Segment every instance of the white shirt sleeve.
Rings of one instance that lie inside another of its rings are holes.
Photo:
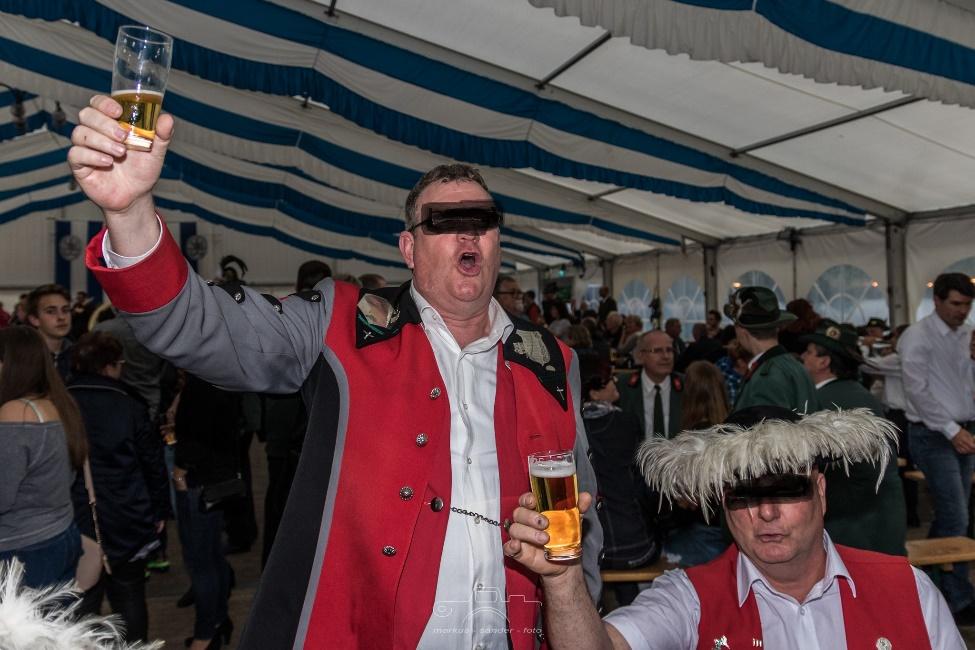
[[[923,321],[909,327],[904,333],[898,344],[902,370],[902,378],[906,398],[925,427],[941,432],[950,440],[960,431],[960,425],[945,414],[932,393],[929,377],[929,373],[933,372],[931,365],[931,350],[927,339],[930,335],[925,327]]]
[[[928,634],[932,650],[965,650],[966,646],[942,595],[925,573],[916,568],[912,567],[916,582],[922,614]]]
[[[698,642],[698,627],[700,620],[700,602],[691,582],[684,571],[680,569],[668,572],[653,581],[652,586],[639,594],[632,604],[613,611],[604,618],[604,622],[613,626],[624,638],[633,650],[653,650],[666,649],[671,650],[694,649]]]
[[[157,213],[157,222],[159,226],[159,233],[155,244],[147,251],[139,256],[131,257],[123,256],[116,253],[111,249],[111,244],[109,234],[107,231],[102,242],[102,256],[105,261],[108,268],[118,269],[128,267],[134,265],[147,257],[158,248],[162,238],[162,222]]]

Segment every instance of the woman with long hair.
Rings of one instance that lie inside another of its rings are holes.
[[[13,327],[0,330],[0,468],[0,561],[16,558],[26,565],[23,585],[36,588],[73,580],[81,550],[80,534],[74,522],[71,488],[76,472],[82,469],[87,453],[86,439],[79,410],[67,391],[39,334],[29,327]]]
[[[730,409],[723,375],[716,365],[707,361],[695,361],[688,366],[685,373],[684,390],[681,399],[681,430],[702,429],[723,422],[728,416]]]
[[[701,510],[702,504],[682,502],[674,505],[669,517],[669,528],[664,545],[664,552],[670,560],[682,566],[692,566],[705,563],[718,556],[729,544],[717,520],[705,521]],[[681,430],[703,429],[725,421],[730,411],[723,373],[710,361],[696,361],[687,366],[684,378],[684,387],[681,398]],[[711,504],[712,511],[719,504]]]

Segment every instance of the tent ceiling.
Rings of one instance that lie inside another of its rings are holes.
[[[10,0],[0,0],[0,81],[39,96],[25,105],[34,125],[48,121],[58,100],[71,123],[91,93],[106,89],[115,24],[150,21],[180,39],[166,106],[179,119],[177,142],[167,168],[165,197],[180,209],[196,202],[200,217],[319,249],[338,250],[383,264],[399,264],[395,240],[407,191],[423,171],[447,158],[475,162],[505,205],[508,222],[502,246],[517,268],[581,263],[580,252],[590,259],[673,248],[688,240],[704,243],[838,222],[853,223],[975,204],[975,114],[967,108],[923,100],[732,157],[733,150],[908,97],[905,92],[825,84],[753,63],[701,61],[633,45],[625,38],[609,39],[538,91],[534,85],[606,33],[520,0],[403,0],[338,0],[336,18],[324,17],[329,0],[245,0],[230,10],[215,2],[202,14],[190,0],[168,0],[150,8],[135,0],[46,3],[41,7]],[[39,191],[64,174],[63,161],[44,158],[0,180],[6,191]],[[11,140],[8,110],[0,113],[0,159],[16,158],[28,137]],[[58,200],[78,203],[66,187]],[[0,212],[0,222],[26,212]]]

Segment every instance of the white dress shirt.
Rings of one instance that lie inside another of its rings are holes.
[[[969,346],[972,329],[965,324],[952,331],[936,313],[932,313],[907,329],[899,340],[898,348],[901,364],[903,385],[906,398],[906,415],[908,420],[944,434],[948,439],[953,438],[960,428],[960,424],[975,419],[975,363],[971,360]]]
[[[855,599],[856,587],[828,535],[824,531],[824,543],[827,553],[825,577],[815,585],[802,603],[773,589],[745,554],[738,555],[737,586],[739,606],[744,603],[750,590],[754,593],[762,627],[763,647],[772,650],[842,650],[847,648],[839,581],[846,580]],[[618,630],[633,650],[692,650],[697,647],[701,609],[698,596],[685,571],[677,569],[666,573],[640,594],[631,605],[614,610],[603,620]],[[944,599],[926,574],[912,567],[918,591],[922,613],[932,650],[964,650],[965,646]],[[891,620],[889,625],[896,626],[899,622]]]
[[[500,521],[500,484],[494,426],[494,414],[497,380],[498,342],[506,339],[513,328],[513,323],[493,298],[489,307],[490,329],[489,334],[461,349],[437,311],[411,285],[411,294],[419,309],[423,328],[433,349],[449,400],[451,419],[451,506],[479,513],[495,521]],[[418,644],[418,648],[507,648],[505,593],[506,589],[500,531],[496,526],[450,511],[448,519],[433,613]]]
[[[906,410],[906,400],[901,373],[901,362],[899,353],[891,353],[890,355],[868,358],[862,369],[865,374],[878,376],[883,378],[883,393],[882,400],[889,409]]]
[[[643,400],[645,420],[645,437],[650,438],[654,433],[653,429],[654,401],[655,393],[653,380],[648,376],[645,370],[642,370],[642,379]],[[670,428],[670,411],[671,377],[667,376],[660,384],[660,392],[663,409],[663,421],[665,429],[663,433],[665,437]]]
[[[838,378],[834,377],[830,377],[815,384],[815,385],[816,390],[818,390],[824,386],[836,380]]]

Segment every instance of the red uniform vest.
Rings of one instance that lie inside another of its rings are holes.
[[[915,578],[906,558],[887,555],[835,545],[856,587],[857,593],[855,599],[846,580],[839,577],[844,626],[848,650],[874,650],[880,637],[887,638],[895,649],[930,650],[930,642],[921,609]],[[687,574],[697,593],[701,605],[698,650],[713,650],[719,647],[717,640],[726,636],[728,649],[754,648],[763,638],[759,611],[753,590],[739,608],[737,584],[738,547],[733,544],[720,556],[708,564],[688,569]]]
[[[451,479],[449,400],[431,347],[421,326],[407,323],[398,334],[379,343],[356,349],[356,329],[350,325],[360,295],[353,286],[336,282],[332,317],[350,322],[332,322],[325,343],[336,355],[348,381],[348,421],[337,495],[305,648],[415,648],[433,612],[440,562],[450,505]],[[495,425],[501,495],[501,519],[510,518],[520,495],[529,490],[527,454],[550,449],[572,449],[575,442],[575,407],[570,398],[565,411],[545,389],[534,372],[517,363],[505,361],[499,345]],[[514,648],[533,648],[541,598],[536,576],[506,557],[507,617]],[[566,369],[571,363],[571,351],[560,346]],[[443,509],[434,512],[430,503],[436,498],[443,499]],[[401,498],[403,487],[412,489],[412,499]],[[421,432],[429,441],[422,447],[415,442]],[[498,528],[503,542],[508,540],[505,530]]]

